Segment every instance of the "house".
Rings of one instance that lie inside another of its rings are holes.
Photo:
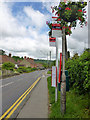
[[[7,62],[10,62],[15,64],[15,60],[11,57],[11,53],[9,53],[9,56],[5,55],[0,55],[0,67],[3,63]]]
[[[23,60],[18,60],[17,62],[11,57],[11,53],[9,53],[9,56],[5,55],[0,55],[0,66],[2,66],[2,64],[6,62],[10,62],[15,64],[15,68],[17,68],[21,66],[35,68],[42,68],[42,64],[36,63],[35,63],[33,58],[28,58],[30,57],[26,58],[26,55]]]
[[[43,67],[42,64],[37,63],[39,64],[35,63],[33,58],[29,58],[29,56],[27,59],[25,55],[24,60],[20,61],[19,62],[18,66],[22,65],[26,67],[37,68],[42,68]]]
[[[19,61],[18,67],[19,65],[19,67],[22,66],[27,67],[31,67],[30,63],[29,62],[28,60],[27,62],[26,55],[22,61]]]
[[[35,63],[33,58],[28,58],[30,57],[26,58],[29,63],[30,63],[30,67],[32,68],[36,67],[36,63]]]
[[[37,64],[37,68],[38,68],[42,69],[43,67],[43,65],[39,63]]]

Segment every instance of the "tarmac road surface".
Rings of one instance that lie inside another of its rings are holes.
[[[2,94],[2,114],[0,114],[0,116],[6,112],[13,104],[29,87],[37,80],[37,78],[42,76],[45,71],[46,70],[39,70],[41,71],[36,71],[29,73],[22,74],[17,76],[12,77],[1,80],[0,81],[1,83],[2,81],[2,86],[0,83],[0,89],[3,89],[1,90],[3,91],[0,90],[1,94],[0,92],[0,95]]]

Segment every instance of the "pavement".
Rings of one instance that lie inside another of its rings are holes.
[[[48,118],[48,94],[47,79],[47,73],[45,72],[44,76],[43,74],[41,80],[39,82],[36,86],[31,93],[30,97],[26,103],[23,107],[19,114],[18,114],[17,118]]]

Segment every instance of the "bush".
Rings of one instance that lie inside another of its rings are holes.
[[[27,68],[22,66],[23,67],[19,67],[17,70],[19,73],[28,72]]]
[[[33,71],[37,70],[37,68],[31,68],[31,71]]]
[[[10,70],[13,71],[15,67],[15,64],[14,64],[10,62],[7,62],[2,65],[2,69]]]
[[[73,59],[69,59],[66,63],[66,69],[68,70],[70,78],[70,87],[74,88],[75,90],[76,91],[80,93],[78,94],[82,94],[89,93],[90,89],[90,85],[89,76],[90,78],[89,68],[90,60],[89,62],[90,54],[88,50],[85,50],[83,54],[79,57],[75,58],[77,57],[74,58],[73,56]]]
[[[37,70],[37,68],[25,67],[20,67],[16,70],[20,73],[26,72],[26,73]]]

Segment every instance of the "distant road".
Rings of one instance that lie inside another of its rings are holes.
[[[34,71],[36,72],[27,73],[16,76],[8,78],[2,80],[2,86],[1,84],[0,88],[2,88],[2,114],[4,114],[6,110],[8,110],[12,105],[25,91],[36,81],[38,77],[42,76],[45,71],[46,70],[43,70],[39,71]]]

